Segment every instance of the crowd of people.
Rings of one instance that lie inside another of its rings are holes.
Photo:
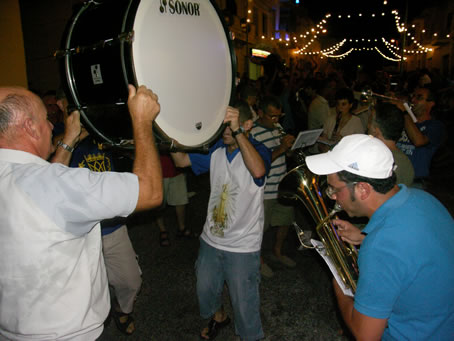
[[[273,277],[273,268],[266,263],[262,246],[263,235],[270,227],[274,235],[272,251],[268,258],[289,268],[297,266],[294,260],[285,254],[285,241],[295,218],[295,207],[280,200],[278,188],[293,162],[292,146],[299,131],[321,129],[317,143],[302,148],[308,172],[326,176],[326,200],[331,204],[337,203],[349,217],[366,217],[366,226],[357,226],[347,219],[332,219],[340,238],[359,247],[359,277],[354,298],[346,295],[334,279],[333,285],[340,311],[345,323],[357,339],[448,340],[454,338],[454,223],[451,215],[438,200],[426,191],[430,181],[432,160],[441,146],[451,146],[446,134],[452,124],[453,90],[423,70],[413,77],[401,77],[393,88],[390,76],[383,72],[370,75],[361,71],[351,80],[334,68],[322,72],[312,63],[292,63],[287,68],[278,56],[272,55],[261,78],[254,80],[243,77],[237,87],[234,103],[225,110],[225,129],[206,154],[176,152],[160,153],[155,144],[152,128],[160,108],[157,94],[143,86],[129,86],[128,106],[134,134],[135,150],[131,172],[116,172],[116,158],[82,127],[78,110],[68,114],[65,94],[48,92],[41,98],[26,89],[15,87],[0,87],[0,200],[5,211],[0,220],[2,230],[0,270],[0,336],[12,340],[95,340],[102,332],[104,323],[112,317],[120,331],[128,335],[135,333],[133,307],[142,283],[141,272],[124,218],[136,211],[155,209],[161,247],[170,247],[171,241],[161,211],[167,205],[175,206],[178,224],[176,235],[180,238],[194,238],[194,233],[186,224],[188,197],[185,174],[188,168],[196,175],[210,172],[210,195],[195,268],[197,295],[201,317],[209,321],[200,334],[200,339],[211,340],[232,321],[222,306],[224,287],[227,287],[233,309],[235,332],[243,341],[261,340],[265,337],[261,322],[259,289],[261,277]],[[369,96],[374,93],[386,95],[387,99]],[[310,235],[314,226],[304,226]]]

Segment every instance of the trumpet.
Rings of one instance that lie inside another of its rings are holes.
[[[276,123],[274,125],[275,129],[277,129],[279,134],[278,136],[281,140],[286,134],[287,136],[287,134],[280,124]]]
[[[412,119],[413,122],[416,123],[417,119],[412,110],[412,105],[407,102],[407,101],[394,97],[384,95],[375,93],[372,90],[368,89],[362,91],[361,94],[366,100],[370,102],[373,97],[385,99],[392,101],[397,101],[402,103],[406,111]]]
[[[394,97],[378,94],[369,89],[365,90],[364,89],[361,93],[361,97],[362,96],[368,100],[369,100],[373,97],[376,97],[393,101],[396,101],[405,102],[404,100]]]

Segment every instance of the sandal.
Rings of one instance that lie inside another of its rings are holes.
[[[216,321],[213,317],[209,322],[207,327],[208,331],[204,337],[201,333],[200,335],[200,339],[203,340],[214,340],[218,334],[220,330],[226,326],[230,323],[230,319],[227,315],[224,321],[220,322]]]
[[[112,309],[112,317],[115,322],[116,326],[120,332],[121,332],[125,335],[129,336],[133,334],[135,331],[134,320],[131,315],[132,314],[128,314],[121,312],[117,312]],[[123,319],[126,317],[126,320]]]
[[[163,247],[168,247],[170,246],[170,242],[168,232],[166,231],[160,231],[160,237],[159,242],[160,240],[160,246]]]
[[[197,237],[197,235],[188,229],[183,229],[185,230],[178,230],[176,235],[178,239],[185,238],[189,239]]]

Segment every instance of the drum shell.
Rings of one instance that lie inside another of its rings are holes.
[[[130,44],[119,41],[65,57],[65,72],[70,95],[69,102],[77,107],[82,107],[81,113],[84,125],[92,132],[108,142],[116,143],[124,139],[132,139],[132,129],[131,122],[126,104],[128,97],[128,83],[136,84],[132,63]],[[129,1],[109,1],[102,3],[82,8],[73,20],[68,39],[66,49],[72,49],[80,47],[92,46],[101,41],[108,40],[130,30],[136,6],[132,6]],[[94,82],[93,66],[99,66],[101,82]]]
[[[108,42],[94,49],[89,49],[80,53],[68,54],[65,58],[65,74],[71,96],[70,101],[77,107],[81,107],[83,122],[91,132],[95,133],[109,143],[116,144],[123,140],[128,140],[132,138],[132,127],[126,103],[128,96],[128,83],[138,86],[138,81],[146,85],[156,92],[155,87],[156,81],[145,79],[136,74],[136,67],[133,55],[134,51],[133,41],[121,41],[115,38],[133,31],[138,8],[141,2],[137,0],[118,0],[114,1],[106,1],[82,8],[73,19],[71,23],[65,45],[66,52],[81,47],[97,45],[101,41]],[[163,129],[158,119],[168,117],[168,103],[162,103],[163,93],[158,91],[161,107],[161,112],[154,127],[156,136],[160,139],[166,141],[173,138],[181,142],[173,131],[170,137],[167,131]],[[212,143],[220,134],[222,127],[222,118],[216,117],[216,129],[209,139],[197,140],[188,144],[182,143],[183,145],[196,147]],[[233,99],[236,62],[232,46],[230,44],[231,72],[231,85],[228,85],[229,99],[225,106]],[[98,79],[93,75],[99,71]],[[178,83],[173,78],[169,82]],[[191,121],[192,129],[196,125]],[[191,107],[187,111],[191,114]],[[178,92],[172,95],[178,96]],[[170,74],[172,70],[168,67]]]

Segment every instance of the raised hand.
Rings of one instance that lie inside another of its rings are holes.
[[[128,107],[130,112],[131,118],[138,121],[154,121],[160,111],[160,105],[158,101],[158,96],[151,90],[142,85],[136,89],[133,85],[129,85]]]
[[[240,126],[239,119],[239,110],[235,108],[228,106],[226,112],[223,123],[228,124],[229,124],[231,130],[234,131],[238,130]]]

